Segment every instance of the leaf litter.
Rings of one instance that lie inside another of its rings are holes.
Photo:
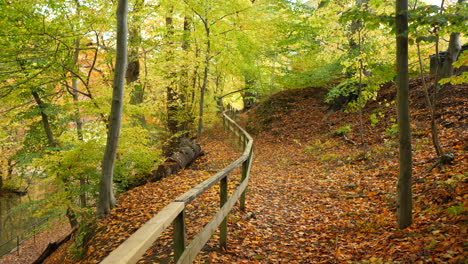
[[[428,114],[421,96],[422,87],[416,78],[411,83],[411,99],[414,165],[413,169],[414,221],[410,228],[398,230],[396,226],[396,184],[398,173],[398,140],[389,130],[395,117],[395,105],[391,103],[395,96],[395,88],[390,85],[383,86],[377,101],[369,104],[364,110],[365,148],[351,142],[360,142],[358,113],[330,112],[322,102],[324,90],[317,88],[285,91],[275,95],[241,118],[241,122],[255,133],[255,157],[248,189],[246,213],[235,208],[228,221],[228,246],[226,250],[219,249],[217,232],[197,257],[195,263],[465,263],[467,232],[466,217],[467,199],[468,129],[467,85],[453,86],[440,101],[438,121],[440,125],[442,144],[445,150],[454,152],[455,162],[442,170],[426,171],[436,157],[430,141]],[[170,201],[227,165],[241,153],[219,128],[211,130],[202,143],[207,155],[196,161],[191,168],[171,177],[139,187],[124,194],[119,198],[120,202],[109,218],[98,221],[99,231],[90,242],[86,258],[80,262],[72,261],[69,253],[62,258],[63,263],[98,263],[140,226]],[[219,207],[218,188],[214,187],[187,208],[187,238],[188,242],[209,221]],[[170,227],[138,263],[172,263],[172,235]],[[368,116],[379,110],[384,117],[376,125],[372,125]],[[337,129],[350,124],[352,128],[345,136],[334,134]],[[231,192],[238,183],[240,172],[236,171],[230,179]]]

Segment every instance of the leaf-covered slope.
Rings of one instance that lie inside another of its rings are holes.
[[[378,100],[364,109],[363,118],[365,148],[356,145],[360,140],[358,113],[329,112],[314,89],[286,91],[276,95],[261,104],[249,114],[249,125],[257,129],[255,156],[247,209],[255,217],[246,219],[241,215],[234,216],[230,226],[232,231],[228,251],[207,253],[199,259],[213,263],[395,263],[463,263],[466,237],[467,165],[467,85],[457,86],[445,91],[440,102],[439,120],[443,147],[455,155],[454,164],[447,166],[445,171],[434,170],[429,173],[425,171],[434,163],[436,157],[430,141],[428,117],[419,78],[411,81],[411,98],[414,158],[414,225],[403,231],[396,229],[396,181],[398,173],[398,147],[394,124],[395,112],[394,98],[396,89],[389,84],[383,86]],[[368,117],[372,114],[376,114],[373,121]],[[268,120],[269,115],[275,116],[272,120]],[[211,246],[217,245],[213,239]]]
[[[329,112],[328,106],[322,103],[323,90],[312,88],[301,90],[284,91],[267,100],[269,107],[260,105],[249,113],[250,128],[262,124],[255,137],[255,155],[247,197],[247,212],[234,211],[228,222],[228,250],[219,250],[216,233],[196,259],[196,263],[450,263],[465,263],[464,253],[467,230],[466,224],[468,156],[466,147],[468,111],[467,86],[457,86],[447,90],[440,102],[439,119],[443,148],[454,153],[455,161],[443,171],[426,172],[436,158],[430,142],[428,116],[419,79],[412,80],[411,95],[414,161],[414,225],[403,231],[396,230],[396,180],[398,175],[397,142],[393,126],[395,88],[390,85],[383,86],[378,101],[365,108],[363,116],[365,148],[356,145],[360,140],[358,113]],[[99,231],[91,241],[84,260],[79,263],[96,263],[173,198],[224,166],[237,156],[219,133],[213,133],[203,142],[208,155],[195,163],[195,167],[159,182],[139,187],[120,197],[120,203],[108,219],[98,221]],[[190,205],[187,221],[189,241],[202,226],[207,223],[218,207],[217,187]],[[139,263],[169,263],[171,259],[171,232],[169,229]],[[67,256],[65,263],[78,263]],[[230,181],[235,185],[237,177],[231,177]],[[273,115],[274,119],[264,122],[269,115]],[[372,114],[376,114],[374,122],[368,117]],[[50,263],[64,259],[57,256]]]

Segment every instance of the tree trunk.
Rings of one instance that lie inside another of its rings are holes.
[[[80,111],[77,106],[75,109],[75,121],[77,132],[77,137],[79,141],[84,141],[83,132],[83,125],[82,121],[80,117]],[[80,203],[83,208],[87,206],[87,200],[85,188],[86,180],[84,175],[79,175],[80,188]],[[74,78],[72,81],[72,89],[73,100],[76,104],[79,102],[78,83],[78,79]],[[80,40],[78,37],[75,41],[75,67],[79,68],[78,60],[79,58]],[[79,3],[77,0],[77,8],[79,11]]]
[[[127,84],[138,82],[132,86],[132,90],[130,94],[130,99],[129,103],[132,105],[138,105],[144,103],[145,91],[145,85],[139,80],[141,69],[139,54],[142,39],[141,34],[141,20],[139,12],[144,8],[145,0],[136,0],[133,8],[131,26],[129,30],[128,44],[129,48],[128,60],[128,64],[125,76]],[[133,116],[142,126],[146,126],[146,122],[144,114],[137,114]]]
[[[442,78],[448,78],[452,76],[453,74],[453,63],[456,61],[461,50],[460,37],[460,33],[456,32],[452,33],[451,32],[450,38],[449,45],[442,68],[440,76]]]
[[[164,156],[169,157],[175,152],[179,144],[181,136],[179,132],[181,128],[181,110],[183,106],[180,100],[180,95],[176,88],[175,81],[176,74],[171,68],[167,70],[167,74],[166,78],[170,81],[166,88],[166,101],[167,123],[167,127],[169,134],[167,141],[167,145],[164,151]],[[167,32],[166,35],[167,41],[172,42],[174,41],[174,30],[172,14],[173,10],[171,6],[169,12],[165,19]],[[173,52],[174,48],[171,44],[167,53],[167,60],[168,64],[172,64],[174,61],[174,54]]]
[[[398,194],[397,203],[397,218],[398,226],[401,230],[412,225],[412,164],[411,141],[410,123],[408,95],[409,86],[408,65],[408,0],[396,0],[396,26],[397,58],[397,111],[399,131],[399,173],[397,190]]]
[[[127,20],[128,0],[119,0],[117,8],[117,54],[114,79],[113,84],[113,90],[112,103],[110,117],[110,124],[107,139],[106,147],[102,164],[102,171],[100,183],[99,201],[97,211],[99,216],[107,215],[116,202],[113,191],[113,174],[119,139],[122,120],[123,99],[124,91],[125,75],[127,63]]]
[[[176,151],[163,163],[150,175],[150,180],[155,181],[168,176],[172,174],[177,173],[181,169],[185,168],[191,163],[199,156],[203,154],[199,145],[196,143],[186,138],[182,138],[178,147]]]
[[[180,95],[183,106],[183,118],[181,128],[183,135],[181,136],[188,136],[194,120],[192,109],[192,105],[189,101],[190,94],[194,92],[195,87],[190,88],[189,64],[193,62],[190,61],[185,63],[182,68],[181,74],[180,87]],[[184,16],[183,35],[182,43],[181,48],[187,53],[190,49],[190,36],[192,19],[187,15]]]
[[[37,91],[31,91],[35,101],[37,104],[40,110],[43,126],[48,139],[49,145],[50,147],[54,147],[57,145],[50,126],[49,119],[48,115],[45,112],[45,108],[44,104]]]
[[[456,61],[461,50],[460,37],[460,33],[458,32],[453,32],[450,36],[449,44],[443,65],[442,64],[442,69],[440,73],[440,78],[448,78],[452,76],[453,74],[453,63]],[[466,0],[458,0],[458,4],[462,4]]]
[[[206,17],[203,21],[205,27],[206,39],[207,37],[206,44],[205,65],[203,81],[201,88],[199,107],[199,121],[198,126],[197,137],[198,139],[202,136],[203,122],[204,100],[205,92],[207,87],[209,71],[210,62],[211,50],[210,29],[207,18]]]
[[[255,91],[255,78],[254,78],[248,74],[246,74],[245,77],[245,87],[246,91],[242,93],[243,102],[244,106],[243,110],[246,111],[252,108],[255,104],[255,103],[257,96],[254,91]]]

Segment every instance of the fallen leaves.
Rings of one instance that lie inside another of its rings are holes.
[[[464,253],[467,236],[466,211],[468,198],[466,169],[468,164],[467,147],[467,96],[447,96],[440,103],[446,113],[440,116],[445,127],[441,136],[444,148],[455,153],[455,162],[444,171],[425,172],[435,154],[426,135],[429,127],[423,102],[413,102],[412,118],[417,124],[418,136],[414,138],[414,225],[402,231],[396,228],[396,182],[398,167],[396,139],[386,134],[385,128],[392,124],[386,119],[373,128],[366,119],[365,130],[367,150],[332,135],[331,131],[348,124],[355,124],[358,119],[356,113],[335,113],[327,115],[327,120],[323,120],[327,110],[319,98],[324,93],[310,88],[304,90],[286,91],[273,98],[270,105],[259,114],[251,114],[261,126],[255,129],[269,128],[256,136],[255,158],[247,194],[247,213],[235,209],[228,222],[228,250],[219,249],[216,233],[196,259],[196,263],[450,263],[462,263],[466,261]],[[238,153],[232,151],[232,145],[226,145],[221,132],[214,130],[202,146],[208,154],[196,162],[190,169],[158,182],[139,187],[121,196],[119,204],[109,219],[98,223],[102,230],[93,238],[87,258],[80,263],[97,263],[123,240],[171,200],[202,181],[237,157]],[[187,207],[187,237],[188,241],[207,223],[219,207],[218,188],[214,187]],[[171,231],[170,227],[138,263],[170,263],[173,257]],[[466,95],[467,86],[454,86],[450,94]],[[381,98],[393,98],[395,90],[384,86]],[[231,193],[238,181],[238,169],[229,180]],[[394,117],[394,105],[382,110],[387,118]],[[355,142],[360,142],[356,128],[348,137]],[[376,103],[366,108],[364,117],[380,105]],[[272,119],[264,119],[270,111],[276,111]],[[419,87],[412,87],[412,94],[417,94]]]

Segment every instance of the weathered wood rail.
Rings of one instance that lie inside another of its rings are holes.
[[[178,264],[185,263],[191,263],[216,230],[220,228],[220,246],[226,248],[227,244],[227,216],[238,199],[240,202],[240,209],[245,211],[245,195],[252,163],[253,153],[253,139],[246,131],[227,115],[227,110],[222,115],[224,127],[230,130],[237,138],[239,143],[243,148],[243,154],[236,160],[216,174],[180,196],[164,208],[155,216],[147,222],[102,261],[101,264],[111,264],[136,263],[141,257],[159,237],[166,228],[173,224],[174,254],[174,262]],[[211,187],[219,182],[220,186],[220,201],[221,207],[208,224],[186,245],[185,222],[185,207]],[[242,170],[240,183],[230,197],[228,197],[228,177],[235,168],[242,167]]]

